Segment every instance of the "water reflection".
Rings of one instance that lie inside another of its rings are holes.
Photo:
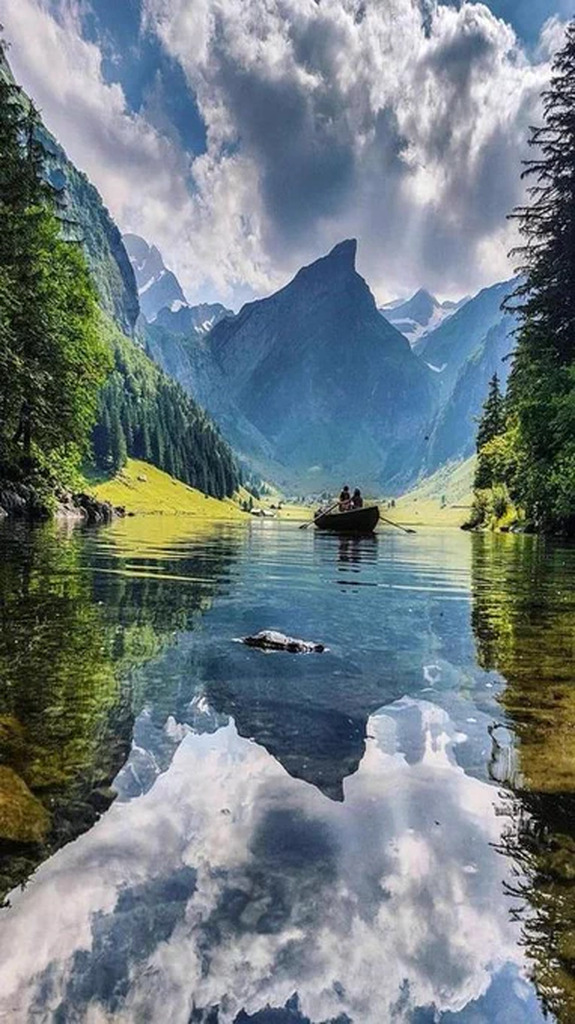
[[[150,695],[135,670],[157,655],[176,628],[193,629],[197,614],[206,609],[234,554],[228,540],[209,548],[210,573],[204,548],[188,541],[183,569],[191,577],[201,575],[202,586],[178,587],[158,574],[159,563],[149,536],[146,551],[140,546],[135,528],[128,523],[113,534],[63,530],[49,523],[33,529],[5,524],[0,527],[0,899],[17,883],[25,880],[38,862],[91,826],[116,796],[110,784],[130,752],[134,718]],[[164,536],[161,566],[165,566],[170,549]],[[153,694],[155,702],[161,705],[160,693]],[[163,690],[169,689],[169,680],[162,680]]]
[[[298,785],[261,747],[239,737],[232,723],[214,733],[185,735],[169,767],[145,796],[112,808],[82,843],[68,847],[39,871],[35,884],[20,898],[17,916],[0,941],[0,989],[9,999],[16,1020],[24,1007],[50,1006],[57,1019],[85,1020],[89,1010],[131,1021],[151,1020],[228,1022],[257,1019],[266,1006],[291,1008],[292,1020],[373,1022],[430,1019],[475,1004],[486,1020],[495,1020],[498,1012],[522,1011],[519,1020],[538,1019],[533,996],[521,978],[521,955],[501,892],[505,864],[492,847],[500,832],[492,788],[459,769],[452,752],[458,738],[446,714],[430,704],[404,700],[370,718],[366,754],[357,773],[345,783],[345,802],[327,801],[314,787]],[[420,754],[409,764],[398,747],[403,729],[411,733],[418,722]],[[39,951],[35,937],[37,915],[53,924]],[[68,894],[64,905],[58,895],[65,884]],[[490,985],[503,972],[506,985]]]
[[[377,549],[379,541],[378,534],[374,534],[363,536],[347,536],[343,535],[338,538],[338,561],[341,563],[359,563],[363,561],[374,562],[377,557]]]
[[[508,888],[520,901],[524,944],[532,963],[532,974],[544,1006],[561,1021],[572,1022],[575,1015],[575,548],[525,537],[473,537],[473,622],[480,662],[488,669],[495,668],[505,677],[506,685],[500,696],[502,712],[512,731],[511,737],[499,728],[493,732],[493,760],[497,775],[510,794],[505,805],[507,823],[500,848],[517,864],[518,876]]]
[[[512,681],[494,655],[510,632],[497,626],[493,586],[525,595],[535,570],[523,562],[508,583],[495,540],[439,531],[407,537],[383,534],[374,542],[341,548],[339,537],[316,536],[283,523],[254,524],[253,529],[172,536],[174,525],[133,522],[76,537],[72,567],[36,575],[35,590],[51,598],[74,581],[92,615],[87,627],[102,638],[111,675],[127,698],[110,706],[126,706],[131,749],[112,782],[118,798],[88,832],[50,857],[0,916],[0,1010],[11,1020],[203,1022],[207,1024],[357,1024],[446,1021],[532,1024],[544,1018],[528,976],[529,954],[521,943],[521,891],[531,880],[530,868],[499,852],[510,836],[508,783],[535,769],[513,758]],[[325,656],[264,655],[232,641],[266,627],[327,643]],[[33,618],[16,596],[12,616],[21,619],[24,648]],[[149,638],[126,660],[114,658],[128,636]],[[49,614],[42,620],[49,651],[58,633]],[[521,851],[528,842],[513,821]],[[24,674],[19,673],[21,701],[26,693]],[[366,586],[335,585],[338,578]],[[536,639],[545,651],[544,631]]]

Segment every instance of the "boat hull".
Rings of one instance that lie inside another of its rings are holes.
[[[320,530],[342,533],[366,534],[374,531],[380,518],[379,509],[376,505],[359,509],[355,509],[344,512],[335,512],[320,516],[315,521],[315,526]]]

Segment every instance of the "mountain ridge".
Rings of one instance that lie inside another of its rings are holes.
[[[135,276],[119,230],[106,208],[98,191],[85,174],[79,170],[68,157],[64,149],[38,116],[35,125],[34,132],[43,154],[43,176],[60,198],[66,225],[66,234],[81,242],[103,308],[128,336],[133,335],[139,312],[139,306]],[[30,99],[17,83],[7,58],[4,47],[0,46],[0,76],[13,90],[18,102],[27,113],[32,107]]]
[[[410,443],[412,429],[423,431],[423,421],[432,409],[433,374],[414,356],[406,339],[379,314],[373,294],[355,268],[357,240],[346,238],[325,255],[300,269],[289,283],[272,295],[246,304],[235,317],[222,319],[208,335],[205,342],[238,409],[271,445],[277,459],[290,471],[309,482],[331,480],[335,472],[355,472],[370,480],[390,483],[403,477],[401,447]]]
[[[421,288],[406,300],[395,300],[379,308],[380,314],[406,337],[413,346],[422,338],[426,336],[435,329],[465,303],[465,299],[455,302],[448,300],[441,302],[425,288]]]
[[[122,240],[132,266],[137,284],[140,307],[143,315],[148,322],[153,321],[164,306],[175,312],[188,304],[182,288],[175,274],[165,266],[161,253],[155,245],[149,245],[143,237],[133,233],[124,233]]]
[[[312,490],[333,483],[333,473],[356,474],[373,486],[397,492],[446,463],[469,455],[474,449],[475,424],[489,376],[496,370],[506,379],[504,359],[511,347],[512,321],[507,325],[499,306],[512,285],[502,281],[459,303],[441,303],[422,288],[403,306],[428,324],[440,309],[440,320],[413,343],[380,313],[367,283],[356,270],[357,239],[340,241],[331,251],[299,269],[291,280],[273,294],[247,303],[235,314],[218,304],[160,310],[154,321],[143,326],[148,352],[212,414],[242,459],[289,490],[296,486]]]

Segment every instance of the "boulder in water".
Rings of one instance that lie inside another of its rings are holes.
[[[241,642],[249,646],[258,648],[267,651],[286,651],[292,653],[324,653],[327,649],[324,644],[307,641],[287,636],[275,630],[264,630],[254,635],[242,638]]]

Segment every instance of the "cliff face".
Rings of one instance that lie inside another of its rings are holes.
[[[509,356],[514,346],[514,332],[517,326],[517,318],[501,310],[502,301],[513,291],[514,281],[499,283],[483,290],[463,305],[456,313],[416,346],[422,360],[433,368],[437,380],[439,401],[426,446],[424,469],[426,473],[431,473],[446,463],[465,459],[474,452],[478,418],[486,397],[490,378],[497,372],[501,383],[505,387],[511,366]]]
[[[93,278],[99,294],[101,305],[127,335],[132,335],[139,313],[139,302],[135,276],[122,240],[121,234],[103,203],[97,190],[83,173],[78,170],[67,157],[65,151],[43,125],[38,131],[46,157],[46,172],[52,184],[65,195],[65,214],[70,234],[82,241]]]
[[[426,458],[426,471],[433,472],[445,463],[466,459],[475,452],[477,421],[487,394],[489,381],[496,372],[504,389],[512,366],[508,356],[512,348],[513,342],[511,331],[514,322],[512,318],[506,318],[490,328],[475,350],[460,369],[451,394],[441,406],[431,431]]]
[[[434,406],[434,375],[412,352],[406,339],[380,315],[368,286],[355,269],[356,241],[348,240],[337,245],[328,255],[301,269],[286,287],[268,298],[246,305],[235,318],[226,318],[216,325],[205,341],[226,389],[227,398],[269,443],[277,461],[300,480],[327,482],[346,473],[360,474],[363,480],[389,487],[400,486],[410,475],[405,454],[419,443]]]
[[[424,361],[435,369],[441,394],[445,399],[452,391],[462,368],[468,359],[473,356],[484,342],[489,331],[500,324],[508,324],[509,334],[513,331],[514,324],[511,317],[505,315],[500,308],[506,296],[513,290],[513,282],[503,282],[484,289],[468,301],[447,320],[415,345],[415,349]]]
[[[103,203],[97,190],[83,173],[78,170],[68,158],[63,148],[40,121],[37,128],[37,136],[44,152],[46,177],[62,198],[62,216],[65,220],[65,229],[72,238],[76,238],[82,242],[103,309],[112,317],[126,334],[132,336],[139,313],[138,293],[134,273],[122,241],[122,236]],[[0,50],[0,76],[17,86],[4,53]],[[18,94],[23,107],[29,107],[29,100],[21,89]]]
[[[166,268],[161,255],[156,246],[151,246],[140,236],[133,234],[126,234],[122,238],[135,275],[141,310],[147,321],[154,321],[161,309],[167,309],[176,312],[187,304],[182,288],[174,273]]]

